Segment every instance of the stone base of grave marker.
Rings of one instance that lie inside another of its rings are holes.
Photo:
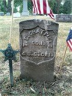
[[[23,11],[22,14],[22,16],[28,16],[29,15],[29,11]]]
[[[28,0],[23,0],[23,9],[22,16],[24,16],[27,15],[25,16],[29,15],[29,13],[27,5]]]
[[[21,60],[21,65],[22,63],[21,68],[21,78],[25,78],[32,79],[36,81],[49,81],[47,82],[53,81],[54,75],[53,77],[54,67],[54,59],[53,61],[41,62],[41,64],[37,65],[31,62],[23,60],[22,58]]]
[[[56,22],[72,22],[72,15],[68,14],[60,14],[56,15]]]
[[[54,22],[45,20],[28,20],[26,21],[20,22],[20,49],[20,59],[21,77],[24,78],[28,78],[28,79],[30,78],[36,81],[45,81],[49,82],[53,81],[54,75],[53,76],[54,70],[55,58],[56,48],[57,42],[58,28],[58,24]]]

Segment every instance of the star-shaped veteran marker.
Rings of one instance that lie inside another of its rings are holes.
[[[20,51],[15,50],[14,51],[11,45],[12,44],[8,44],[8,47],[4,50],[0,50],[0,52],[2,52],[3,53],[5,57],[4,61],[5,61],[9,60],[9,64],[10,76],[11,86],[13,86],[13,73],[12,60],[17,61],[16,58],[16,54]]]
[[[8,47],[4,50],[0,50],[4,55],[5,56],[5,60],[3,61],[12,60],[16,61],[16,54],[20,51],[15,50],[14,51],[11,45],[12,44],[8,44]]]

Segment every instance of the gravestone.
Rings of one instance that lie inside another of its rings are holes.
[[[59,22],[72,22],[72,15],[66,14],[59,14],[57,15],[56,16],[56,21]]]
[[[0,16],[4,16],[4,12],[0,12]]]
[[[29,15],[28,6],[28,0],[23,0],[23,10],[22,15],[24,16],[25,15]]]
[[[56,48],[57,42],[58,28],[58,24],[51,21],[43,20],[37,20],[39,19],[35,20],[35,19],[33,20],[29,20],[21,22],[20,22],[19,26],[20,28],[20,62],[21,74],[21,78],[31,78],[36,81],[52,81],[54,76],[53,77],[54,68],[55,60]]]
[[[10,12],[8,12],[7,11],[6,16],[10,16]]]
[[[21,17],[20,13],[18,12],[16,13],[15,14],[14,12],[13,17],[17,18]]]

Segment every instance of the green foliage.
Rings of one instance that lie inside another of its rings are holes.
[[[71,12],[71,2],[68,0],[64,3],[63,9],[63,13],[66,14],[70,14]]]
[[[14,13],[18,12],[17,11],[17,8],[15,6],[14,8]]]
[[[20,14],[22,12],[23,8],[23,2],[20,7]]]
[[[62,13],[61,11],[62,9],[61,2],[63,0],[48,0],[49,2],[49,4],[51,8],[55,14]],[[61,9],[61,10],[60,10],[60,9]]]
[[[57,2],[55,1],[54,4],[53,11],[56,15],[57,13]]]
[[[23,0],[14,0],[14,12],[17,12],[17,7],[20,6],[20,12],[22,12],[23,2]]]
[[[49,1],[49,4],[52,10],[53,10],[53,13],[58,14],[60,13],[70,14],[72,9],[71,9],[71,3],[72,3],[72,0],[65,0],[65,2],[63,6],[61,3],[62,0],[48,0]],[[11,4],[9,2],[11,2],[11,0],[0,0],[0,11],[3,11],[5,13],[11,10],[11,9],[9,8],[10,6],[9,5]],[[23,9],[23,0],[14,0],[14,12],[17,12],[17,7],[19,7],[20,6],[20,12],[22,12]],[[31,0],[28,0],[28,9],[30,13],[32,13],[32,1]],[[4,5],[4,1],[5,1],[6,4]],[[9,3],[9,4],[8,3]]]
[[[32,12],[32,1],[30,0],[28,0],[28,9],[31,14]]]
[[[0,0],[0,11],[3,11],[4,13],[9,12],[11,13],[11,1],[13,0]]]
[[[60,4],[60,8],[59,13],[63,13],[63,6],[64,5]]]
[[[1,11],[5,12],[4,5],[3,6],[3,2],[4,1],[0,0],[0,11]]]
[[[55,5],[56,0],[48,0],[49,2],[49,4],[52,10],[54,7],[54,3]]]
[[[23,8],[23,0],[15,0],[14,3],[14,7],[15,5],[14,10],[17,11],[16,8],[16,7],[20,6],[20,14],[22,12]],[[30,12],[31,14],[32,12],[32,4],[31,0],[28,0],[28,9]]]
[[[0,9],[0,11],[5,12],[6,12],[4,8],[4,5],[2,5]],[[1,4],[2,4],[2,3],[1,2]]]
[[[14,0],[14,5],[18,7],[18,6],[22,4],[20,3],[23,3],[23,0]]]

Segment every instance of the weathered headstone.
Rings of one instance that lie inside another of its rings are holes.
[[[10,12],[8,12],[7,11],[6,16],[10,16]]]
[[[0,12],[0,16],[4,16],[4,12]]]
[[[56,50],[57,40],[58,28],[58,24],[51,21],[43,20],[28,20],[26,21],[20,22],[19,27],[20,25],[20,58],[21,66],[20,64],[21,70],[21,77],[23,78],[27,77],[25,78],[31,78],[37,81],[52,81],[54,76],[53,75],[54,70],[55,56]]]
[[[56,21],[59,22],[72,22],[72,15],[66,14],[59,14],[57,15],[56,16]]]
[[[13,17],[17,18],[21,17],[20,13],[18,12],[16,13],[15,14],[14,12]]]

